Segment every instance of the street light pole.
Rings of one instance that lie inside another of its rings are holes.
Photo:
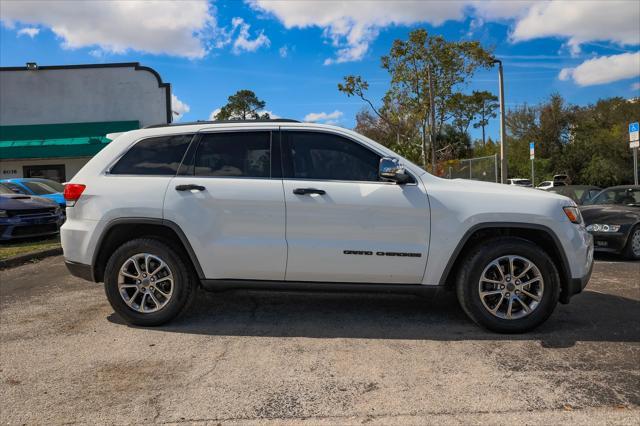
[[[494,58],[493,63],[498,64],[499,78],[499,92],[500,114],[500,172],[501,170],[500,182],[504,184],[508,176],[507,150],[506,141],[505,115],[504,94],[503,67],[501,60]]]

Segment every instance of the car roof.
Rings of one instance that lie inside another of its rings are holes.
[[[269,123],[301,123],[298,120],[282,118],[276,119],[261,119],[239,120],[218,120],[204,121],[184,122],[150,125],[143,128],[147,129],[152,128],[169,127],[186,126],[199,125],[222,124],[243,124],[262,123],[260,124]]]

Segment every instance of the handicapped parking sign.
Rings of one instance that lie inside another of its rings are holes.
[[[639,146],[640,136],[640,127],[638,122],[634,122],[629,124],[629,136],[630,144],[631,148],[636,148]]]

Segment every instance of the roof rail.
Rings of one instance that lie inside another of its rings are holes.
[[[186,122],[163,124],[158,124],[146,126],[144,127],[145,129],[152,128],[182,126],[204,124],[214,124],[237,123],[252,123],[256,122],[260,123],[299,123],[299,120],[279,118],[277,119],[258,119],[236,120],[215,120],[211,121],[205,120],[200,120],[192,122]]]

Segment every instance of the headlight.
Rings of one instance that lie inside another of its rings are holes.
[[[586,227],[586,230],[590,232],[597,232],[610,233],[617,232],[619,231],[621,226],[620,225],[606,224],[591,224]]]
[[[8,217],[7,211],[5,210],[0,210],[0,218],[3,218]]]
[[[568,207],[563,207],[563,209],[565,213],[569,220],[573,223],[579,224],[582,223],[582,218],[579,209],[575,206],[566,206]]]

